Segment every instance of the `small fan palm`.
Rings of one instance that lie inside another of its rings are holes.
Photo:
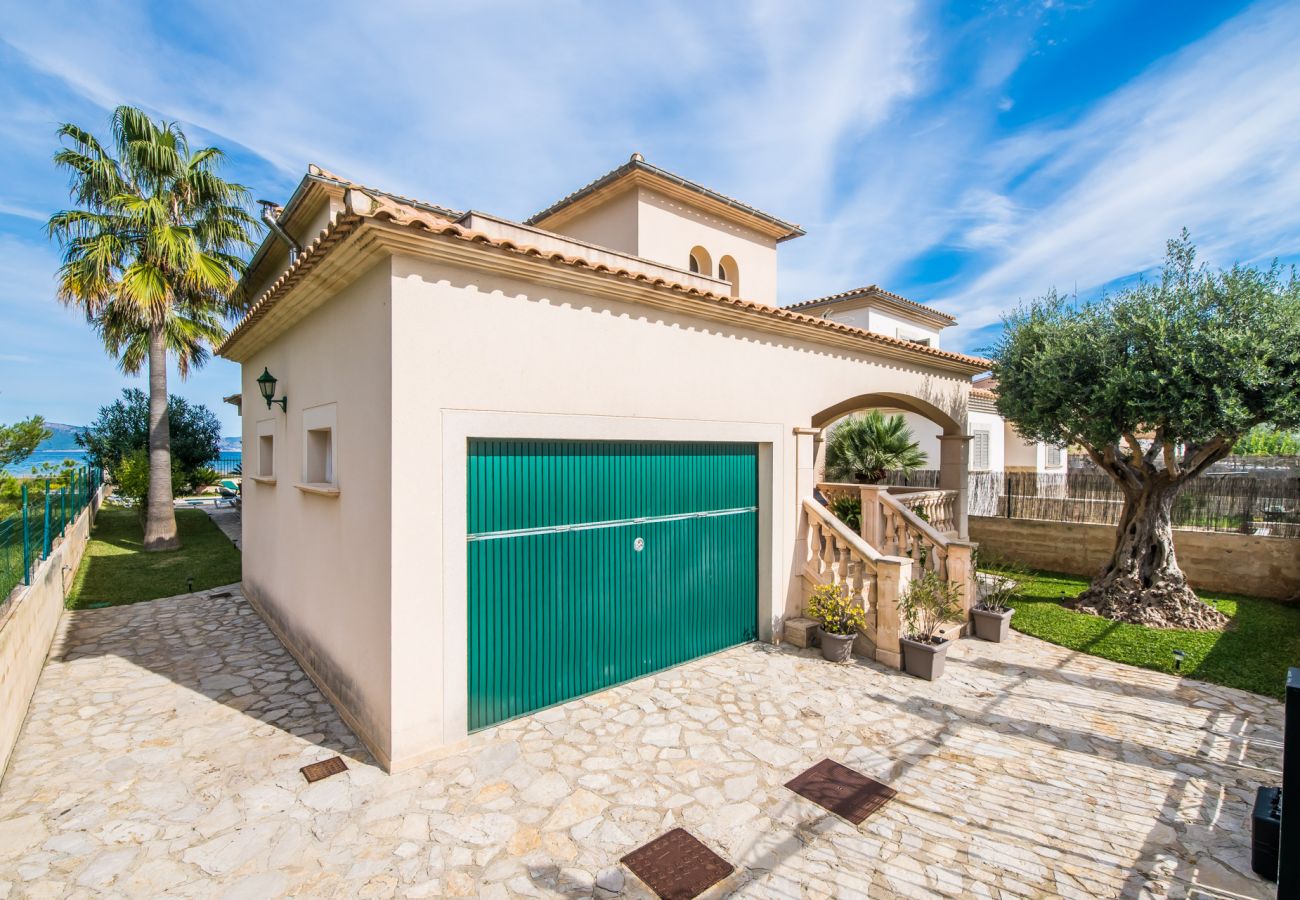
[[[826,478],[831,481],[854,481],[864,483],[878,483],[892,470],[910,473],[924,466],[927,460],[902,415],[885,416],[877,409],[866,414],[849,416],[833,427],[827,439],[825,459]]]
[[[144,539],[145,550],[165,550],[180,547],[172,504],[170,437],[167,413],[167,358],[174,355],[182,378],[207,360],[210,346],[225,335],[223,317],[238,311],[237,283],[245,264],[240,254],[252,248],[259,225],[248,211],[249,195],[245,187],[224,180],[215,171],[223,156],[217,148],[192,149],[177,123],[155,122],[139,109],[122,105],[113,112],[110,144],[73,124],[63,124],[57,132],[64,145],[53,157],[56,165],[69,171],[74,208],[56,213],[48,220],[47,231],[62,246],[58,299],[82,311],[126,373],[135,373],[147,365],[149,376],[149,480]]]

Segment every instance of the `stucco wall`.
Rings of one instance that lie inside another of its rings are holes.
[[[673,266],[688,268],[690,251],[698,245],[709,253],[715,276],[719,261],[725,256],[732,256],[738,270],[739,297],[774,306],[777,302],[777,245],[774,239],[721,219],[678,201],[645,188],[638,188],[638,255]]]
[[[65,536],[33,573],[29,586],[18,591],[0,611],[0,779],[2,777],[24,721],[33,694],[63,613],[66,590],[76,572],[88,541],[91,524],[103,493],[97,493],[91,504],[71,525]]]
[[[393,470],[424,472],[419,502],[394,505],[392,555],[395,766],[417,758],[435,744],[456,742],[465,735],[465,457],[467,436],[553,436],[618,439],[725,440],[756,442],[768,463],[762,483],[760,554],[763,561],[761,627],[768,634],[798,596],[791,574],[796,544],[797,501],[794,426],[808,427],[815,413],[870,391],[898,391],[942,402],[960,417],[969,383],[960,377],[707,320],[440,263],[402,257],[394,260],[393,325]]]
[[[1175,530],[1175,547],[1179,564],[1195,589],[1286,599],[1300,589],[1300,539],[1184,530]],[[1110,556],[1116,532],[1113,526],[984,517],[970,517],[970,539],[980,544],[982,549],[1039,569],[1092,577]]]
[[[390,373],[390,266],[386,260],[374,266],[243,365],[243,435],[245,451],[242,552],[245,593],[372,749],[383,758],[389,751],[387,737],[392,723],[390,669],[392,623],[388,601],[393,498],[399,504],[418,504],[428,485],[428,463],[414,459],[409,467],[395,472],[391,465],[389,426],[394,411]],[[298,489],[295,484],[303,482],[304,417],[335,403],[334,467],[339,494],[327,496]],[[278,378],[277,395],[288,396],[288,412],[262,403],[255,380],[265,367]],[[274,484],[258,480],[259,427],[274,435]],[[421,414],[408,408],[402,414]]]
[[[872,307],[870,311],[870,319],[869,330],[893,337],[908,339],[929,337],[933,347],[940,347],[940,329],[907,319],[895,313]]]
[[[929,337],[931,346],[940,348],[940,330],[930,325],[912,321],[892,313],[870,306],[849,309],[834,309],[824,314],[825,318],[862,328],[892,337],[913,338]],[[809,312],[814,315],[820,315],[815,308]]]
[[[577,215],[555,228],[556,232],[581,240],[636,256],[643,255],[638,248],[639,209],[637,188],[633,187],[623,193]],[[657,261],[664,262],[676,268],[686,269],[686,260],[667,260],[651,257]]]

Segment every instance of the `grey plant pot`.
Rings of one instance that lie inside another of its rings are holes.
[[[1010,628],[1009,623],[1015,610],[1009,608],[1000,612],[973,608],[971,612],[976,637],[982,640],[993,642],[1004,642],[1009,635]]]
[[[943,675],[946,657],[951,641],[944,641],[939,644],[924,643],[905,638],[900,638],[904,671],[908,674],[930,681],[936,680]]]
[[[851,659],[853,644],[857,635],[842,635],[830,633],[819,627],[817,631],[822,654],[825,659],[832,662],[846,662]]]

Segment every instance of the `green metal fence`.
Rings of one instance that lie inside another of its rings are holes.
[[[41,560],[49,556],[56,541],[65,535],[66,531],[90,502],[102,482],[102,473],[97,469],[86,467],[56,479],[35,479],[23,480],[14,495],[0,498],[0,604],[5,603],[17,585],[30,583],[30,576]]]

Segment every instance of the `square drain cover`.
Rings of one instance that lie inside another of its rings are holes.
[[[341,757],[336,756],[325,760],[304,766],[300,770],[307,782],[311,783],[347,771],[347,766]]]
[[[664,900],[690,900],[731,874],[735,868],[682,828],[676,828],[623,857],[621,861],[657,895]]]
[[[786,787],[856,825],[860,824],[898,794],[892,788],[829,759],[825,759],[786,784]]]

